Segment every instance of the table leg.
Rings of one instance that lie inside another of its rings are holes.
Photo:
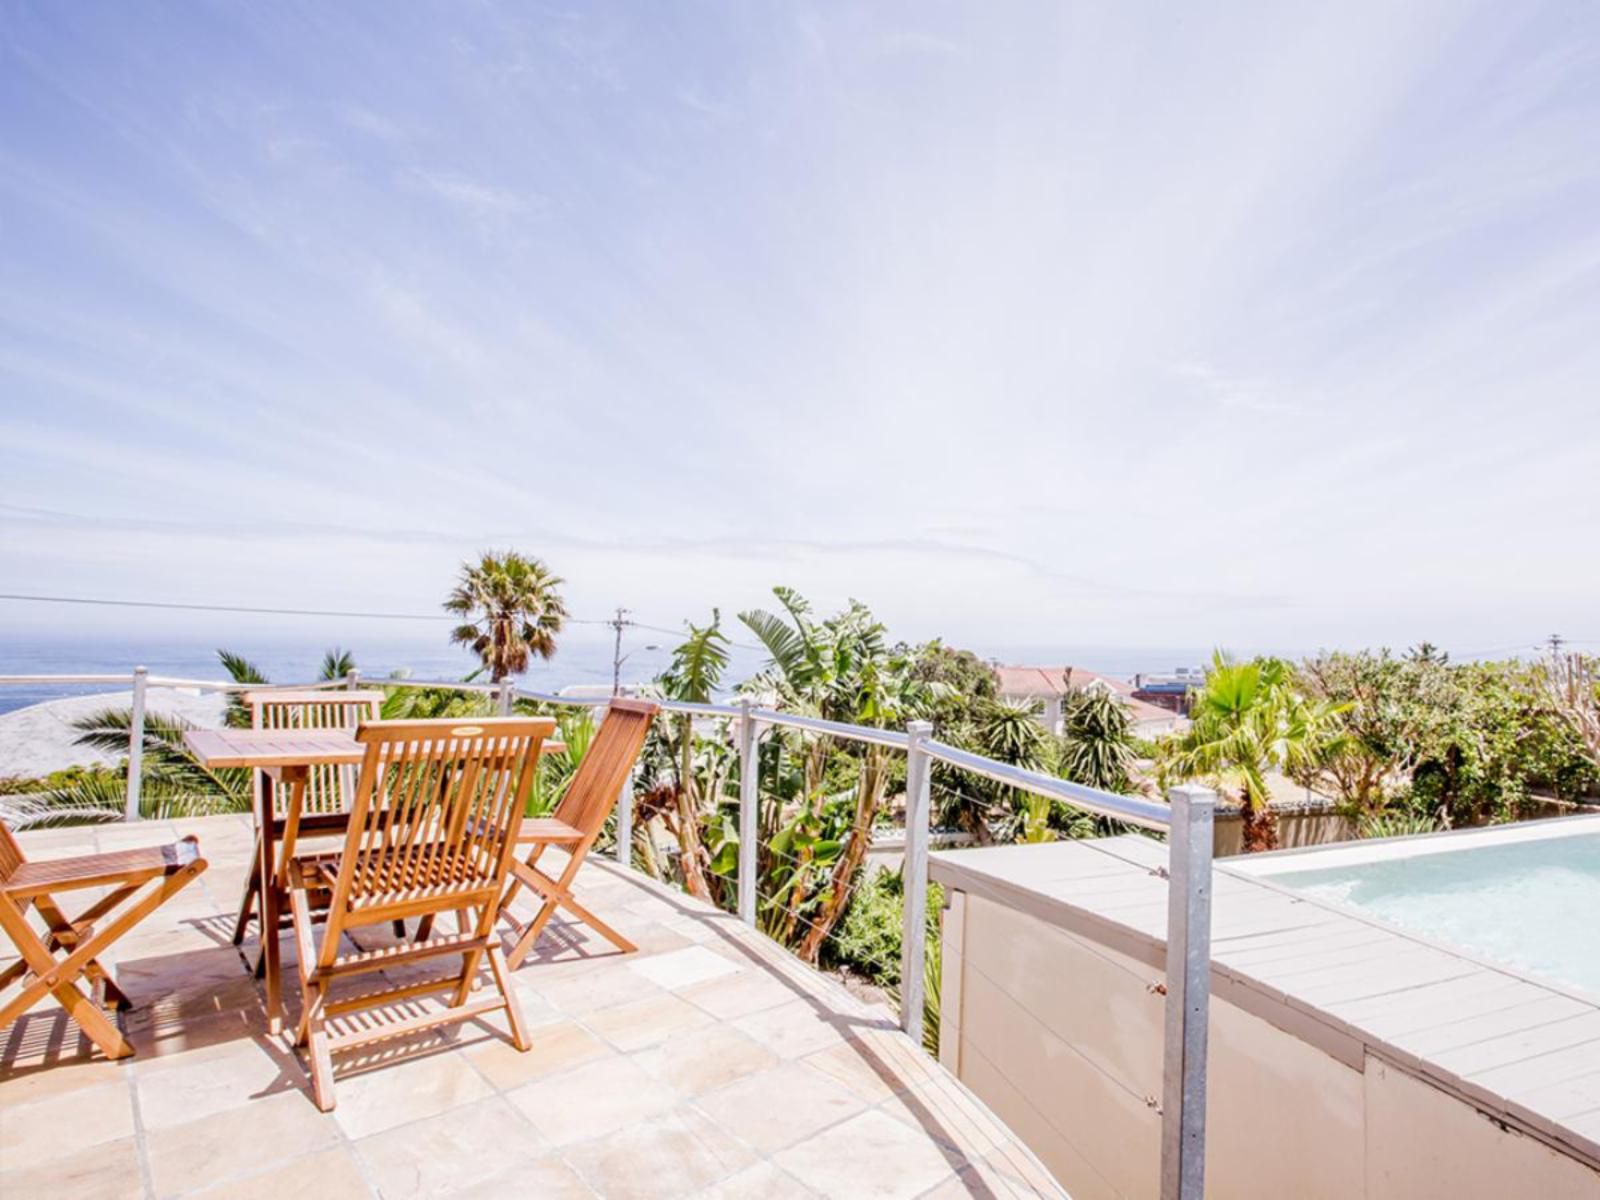
[[[261,848],[260,870],[261,968],[265,979],[266,1005],[269,1033],[276,1035],[282,1032],[281,957],[279,938],[280,903],[277,876],[273,813],[273,799],[277,784],[272,772],[263,772],[258,814],[259,844]]]

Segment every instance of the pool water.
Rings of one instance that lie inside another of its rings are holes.
[[[1272,872],[1272,881],[1315,897],[1356,907],[1400,927],[1478,955],[1600,996],[1600,832],[1483,846],[1311,870]]]

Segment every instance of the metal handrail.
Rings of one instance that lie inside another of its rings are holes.
[[[926,752],[934,759],[1002,784],[1014,786],[1026,792],[1057,799],[1079,808],[1152,830],[1166,831],[1173,821],[1170,806],[1139,798],[1104,791],[994,760],[929,739],[924,745]]]

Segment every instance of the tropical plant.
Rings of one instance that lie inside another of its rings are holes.
[[[728,756],[716,755],[722,770],[712,769],[713,781],[704,792],[697,782],[695,733],[692,715],[683,712],[673,720],[656,723],[666,752],[676,769],[670,800],[676,811],[675,830],[680,850],[679,861],[685,888],[692,894],[707,900],[713,899],[707,876],[708,859],[701,836],[702,804],[708,800],[715,806],[720,796]],[[721,630],[719,610],[713,610],[711,623],[702,627],[688,623],[688,636],[673,652],[671,663],[655,682],[667,699],[693,703],[710,703],[729,660],[728,640]],[[723,827],[718,838],[718,852],[726,858],[727,830]]]
[[[841,747],[831,736],[789,734],[803,765],[803,789],[793,812],[764,804],[761,875],[782,879],[782,887],[766,902],[780,910],[776,928],[783,941],[794,940],[802,920],[806,931],[798,936],[797,954],[805,961],[816,962],[822,945],[848,904],[852,882],[864,859],[892,775],[887,747],[852,743]],[[889,648],[884,628],[859,601],[827,620],[815,620],[806,601],[790,588],[774,588],[784,614],[759,610],[743,613],[740,618],[770,654],[768,666],[745,688],[787,710],[827,720],[879,727],[897,725],[917,714],[933,689],[912,675],[913,657],[902,647]],[[831,835],[839,813],[829,807],[843,784],[854,796],[840,839]],[[773,863],[774,856],[788,856],[787,867]]]
[[[1322,760],[1342,734],[1335,726],[1341,707],[1309,699],[1294,688],[1290,666],[1281,659],[1261,658],[1245,663],[1234,662],[1218,650],[1205,684],[1192,701],[1189,730],[1163,743],[1162,774],[1171,779],[1207,778],[1235,795],[1241,804],[1246,852],[1273,848],[1278,841],[1266,773],[1273,768],[1294,772]]]
[[[157,713],[147,713],[144,720],[140,799],[141,816],[158,820],[250,811],[251,797],[250,772],[243,769],[216,769],[204,767],[189,750],[183,736],[196,725]],[[127,795],[126,766],[119,769],[90,772],[47,794],[43,804],[61,816],[63,823],[122,819]],[[78,743],[111,754],[127,752],[132,722],[129,710],[106,709],[74,720]]]
[[[501,555],[485,552],[476,564],[464,564],[457,584],[443,607],[463,620],[451,633],[452,642],[468,647],[478,656],[496,684],[526,671],[533,655],[548,660],[556,651],[556,637],[561,631],[568,612],[557,588],[565,581],[554,575],[542,561],[509,551]]]
[[[856,888],[846,913],[825,943],[823,963],[858,974],[887,992],[892,1003],[898,1006],[902,974],[904,891],[902,871],[869,871]],[[939,884],[930,882],[927,889],[924,964],[924,1044],[929,1053],[937,1054],[941,974],[941,916],[945,896]]]
[[[1581,741],[1593,763],[1600,769],[1600,669],[1595,660],[1576,654],[1553,654],[1540,673],[1547,693],[1555,710]]]
[[[1058,766],[1059,775],[1070,781],[1101,790],[1124,794],[1134,790],[1130,772],[1134,759],[1131,713],[1121,698],[1103,686],[1068,691],[1063,701],[1063,731]]]
[[[1437,819],[1426,813],[1397,811],[1391,812],[1362,814],[1357,821],[1357,836],[1364,839],[1412,836],[1435,832],[1444,827]]]

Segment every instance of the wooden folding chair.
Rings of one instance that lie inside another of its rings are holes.
[[[362,721],[379,719],[384,694],[378,691],[265,690],[244,693],[242,701],[251,710],[252,728],[268,730],[355,729]],[[311,834],[343,831],[354,790],[355,771],[354,767],[312,766],[307,777],[300,824],[300,830]],[[258,839],[233,936],[234,945],[242,945],[252,913],[259,913],[260,879],[260,848]],[[273,795],[274,837],[281,839],[286,824],[289,788],[278,788]],[[263,785],[262,772],[256,771],[253,780],[253,809],[258,808]]]
[[[520,966],[558,908],[566,908],[626,954],[638,948],[573,897],[572,882],[601,831],[643,747],[652,720],[660,706],[646,701],[613,699],[608,706],[607,715],[552,816],[524,820],[520,842],[534,847],[525,862],[513,862],[511,879],[500,909],[506,915],[519,887],[526,886],[544,900],[537,914],[520,930],[508,960],[513,969]],[[567,864],[557,879],[545,873],[537,865],[545,849],[558,846],[568,854]]]
[[[518,1050],[531,1047],[494,927],[542,742],[556,727],[548,717],[392,721],[361,725],[355,736],[366,747],[342,852],[295,856],[290,865],[290,901],[303,1005],[295,1043],[308,1049],[316,1103],[324,1112],[334,1109],[332,1053],[504,1009]],[[352,930],[447,911],[461,914],[456,933],[428,935],[371,950],[340,953],[341,936]],[[358,975],[430,959],[460,956],[460,970],[346,996],[333,995],[334,984]],[[369,1017],[340,1030],[329,1025],[343,1015],[440,993],[450,993],[444,1008],[383,1021]],[[479,966],[486,956],[497,994],[469,1000]],[[319,946],[313,935],[313,906],[325,896],[328,915]]]
[[[0,924],[21,957],[0,974],[0,992],[20,977],[24,986],[0,1011],[1,1030],[49,993],[108,1057],[118,1060],[135,1052],[103,1008],[127,1009],[132,1005],[101,961],[99,955],[207,868],[195,838],[188,837],[172,844],[35,862],[28,861],[8,828],[0,822]],[[53,893],[90,888],[111,889],[74,919],[68,919],[55,900]],[[42,938],[26,917],[31,905],[49,932]],[[91,999],[76,984],[86,976],[96,993]]]

